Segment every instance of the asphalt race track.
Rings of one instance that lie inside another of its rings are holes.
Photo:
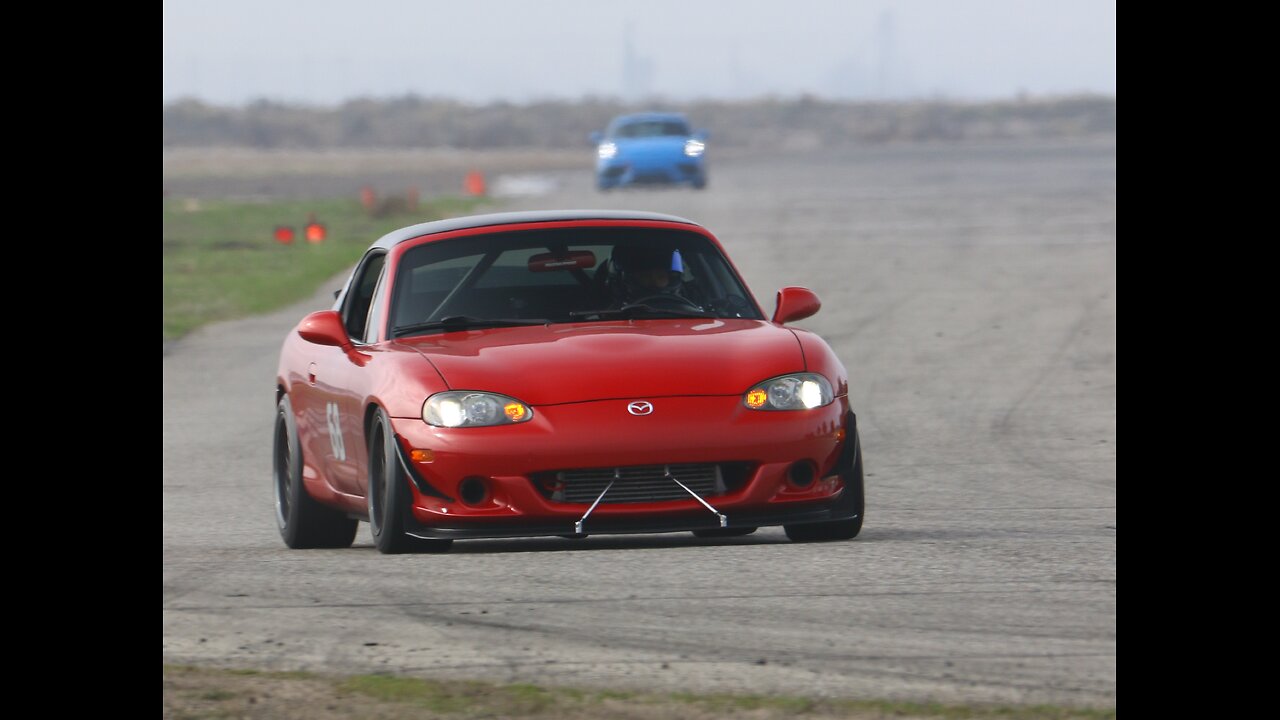
[[[162,653],[166,662],[343,673],[373,672],[571,685],[923,700],[1116,706],[1116,146],[1107,142],[880,147],[832,155],[710,158],[708,189],[595,192],[585,154],[583,173],[558,175],[552,195],[510,199],[509,209],[612,207],[668,212],[701,222],[717,233],[767,311],[782,285],[810,286],[824,302],[819,314],[798,324],[828,338],[849,370],[868,474],[866,523],[860,538],[844,543],[790,544],[779,528],[716,542],[684,534],[457,542],[447,555],[379,556],[363,524],[353,550],[289,551],[276,533],[269,477],[274,375],[280,341],[306,311],[327,306],[335,285],[283,313],[210,327],[164,350]]]

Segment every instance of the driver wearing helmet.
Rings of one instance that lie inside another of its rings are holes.
[[[662,247],[637,245],[633,246],[621,245],[613,251],[610,270],[613,299],[616,304],[635,302],[657,295],[681,295],[684,265],[679,250]]]

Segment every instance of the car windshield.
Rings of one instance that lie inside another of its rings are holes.
[[[398,262],[388,323],[391,337],[481,327],[594,321],[618,318],[737,318],[764,319],[755,303],[723,255],[707,238],[694,232],[653,228],[593,227],[497,233],[427,242],[408,250]]]
[[[615,128],[611,135],[616,138],[637,138],[675,136],[685,137],[689,135],[688,127],[684,122],[673,120],[652,120],[626,123]]]

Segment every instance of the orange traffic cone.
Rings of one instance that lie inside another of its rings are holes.
[[[475,196],[484,196],[487,191],[483,174],[477,170],[473,170],[467,174],[464,183],[464,190],[468,195]]]
[[[327,232],[325,225],[316,221],[314,213],[309,214],[308,222],[304,228],[304,237],[310,243],[317,243],[321,242],[325,239]]]

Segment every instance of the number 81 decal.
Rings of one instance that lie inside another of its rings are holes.
[[[339,461],[346,461],[345,447],[341,428],[339,406],[334,402],[328,402],[326,407],[327,425],[334,457]]]

